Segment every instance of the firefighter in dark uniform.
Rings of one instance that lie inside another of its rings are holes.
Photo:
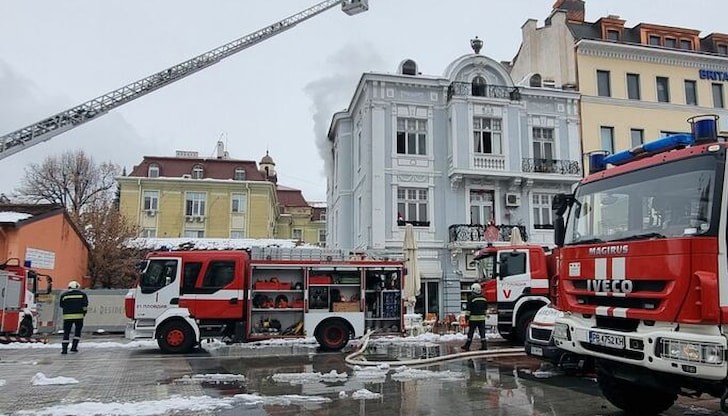
[[[481,350],[487,350],[487,344],[485,327],[486,319],[487,302],[482,294],[482,290],[479,283],[473,283],[471,286],[471,295],[468,297],[467,306],[465,313],[465,319],[469,327],[466,343],[460,348],[465,351],[469,351],[476,328],[478,330],[481,340]]]
[[[82,330],[84,318],[87,312],[88,303],[88,299],[86,294],[80,290],[80,284],[74,280],[68,283],[68,290],[63,293],[60,298],[60,303],[63,313],[63,327],[62,354],[67,354],[71,329],[75,329],[71,348],[71,352],[77,352]]]

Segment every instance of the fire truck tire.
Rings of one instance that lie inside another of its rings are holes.
[[[350,331],[346,323],[340,320],[330,320],[322,323],[317,329],[315,335],[317,341],[323,350],[328,351],[338,351],[345,347],[350,339]]]
[[[601,371],[597,372],[597,381],[605,398],[613,405],[623,410],[627,415],[639,415],[641,416],[658,415],[672,406],[677,398],[675,393],[667,391],[658,390],[612,377],[612,376]]]
[[[23,338],[27,337],[31,337],[33,334],[33,327],[32,320],[31,318],[26,316],[22,321],[19,327],[18,332],[18,336]]]
[[[177,354],[191,352],[195,344],[194,333],[187,323],[180,321],[174,321],[163,325],[159,330],[157,337],[158,345],[163,352]]]
[[[529,324],[532,322],[537,312],[537,309],[534,309],[525,311],[518,317],[516,327],[514,330],[515,334],[515,341],[522,344],[524,343],[527,337],[527,332]]]

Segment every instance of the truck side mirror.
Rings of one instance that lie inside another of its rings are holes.
[[[557,247],[563,247],[565,239],[565,229],[564,220],[562,216],[556,216],[554,223],[554,242]]]

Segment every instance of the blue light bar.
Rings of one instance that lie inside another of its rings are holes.
[[[632,149],[622,151],[606,157],[604,160],[605,164],[621,165],[629,162],[641,157],[646,153],[658,153],[686,146],[692,145],[696,142],[692,134],[678,134],[665,137],[649,142],[643,144]]]

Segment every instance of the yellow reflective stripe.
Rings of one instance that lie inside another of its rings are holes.
[[[473,315],[469,317],[470,322],[471,321],[485,321],[486,319],[487,318],[483,315]]]
[[[81,313],[77,313],[73,314],[63,314],[63,318],[64,320],[83,319],[84,317],[85,316]]]
[[[71,295],[65,295],[61,298],[64,299],[82,299],[84,296],[81,294],[73,294]]]

